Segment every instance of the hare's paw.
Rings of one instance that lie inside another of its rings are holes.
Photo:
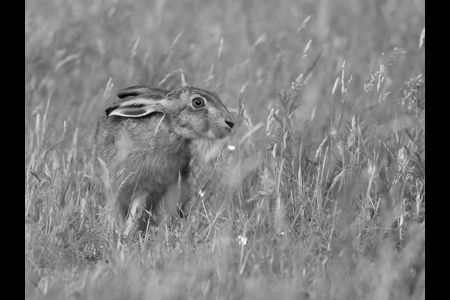
[[[123,229],[121,234],[122,238],[127,238],[131,234],[140,228],[139,227],[140,221],[145,211],[145,206],[147,194],[143,193],[133,199],[128,212],[125,223],[125,227]]]

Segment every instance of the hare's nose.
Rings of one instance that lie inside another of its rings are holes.
[[[234,125],[234,123],[233,122],[229,120],[225,120],[225,122],[228,126],[231,130],[232,129]]]

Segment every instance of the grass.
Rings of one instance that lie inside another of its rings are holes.
[[[424,1],[199,1],[73,1],[44,0],[25,5],[25,299],[425,299],[425,88]],[[97,118],[119,90],[130,85],[146,84],[170,89],[181,85],[183,81],[193,86],[215,90],[226,105],[239,111],[240,128],[234,137],[216,145],[199,141],[193,146],[192,175],[193,196],[188,217],[153,227],[122,245],[111,228],[111,218],[107,214],[100,184],[93,174],[92,137]]]

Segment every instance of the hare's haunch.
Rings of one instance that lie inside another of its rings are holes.
[[[139,214],[145,209],[151,213],[153,222],[157,224],[164,217],[182,211],[183,207],[190,198],[189,176],[190,142],[195,139],[221,139],[230,134],[234,124],[233,116],[228,110],[215,93],[193,87],[184,87],[171,91],[145,86],[133,86],[122,90],[118,94],[119,99],[106,110],[106,114],[99,119],[95,135],[96,172],[103,183],[108,203],[112,206],[114,214],[124,236],[138,228]]]

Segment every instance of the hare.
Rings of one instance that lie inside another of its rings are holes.
[[[118,100],[105,110],[106,114],[99,118],[95,135],[95,167],[97,175],[103,183],[108,204],[112,206],[112,212],[124,238],[139,227],[139,221],[144,208],[151,213],[151,222],[158,225],[165,215],[182,214],[184,205],[190,200],[190,188],[188,180],[190,173],[190,144],[192,140],[203,139],[221,139],[231,134],[234,123],[233,116],[215,93],[193,87],[182,87],[172,91],[146,86],[131,86],[118,92]]]

